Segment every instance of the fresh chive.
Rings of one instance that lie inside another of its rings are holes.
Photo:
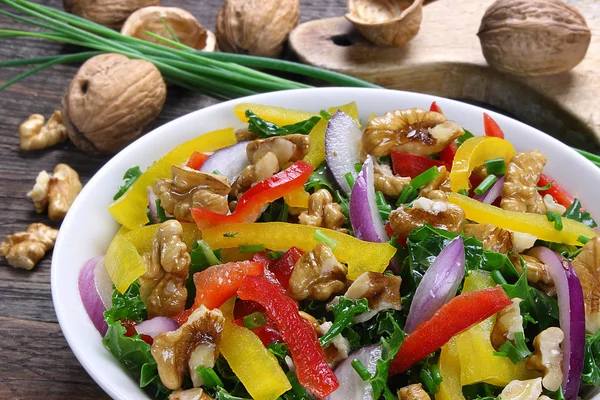
[[[442,383],[443,379],[441,375],[439,367],[437,364],[434,364],[430,366],[429,371],[432,378],[435,384],[438,386]]]
[[[527,346],[525,342],[525,337],[523,332],[515,332],[514,335],[514,340],[515,344],[507,340],[501,347],[500,345],[499,351],[492,353],[496,356],[502,356],[507,357],[515,364],[519,363],[522,360],[531,355],[531,352]]]
[[[415,199],[418,195],[418,190],[417,190],[411,185],[409,184],[404,186],[396,204],[398,206],[409,203]]]
[[[332,116],[331,115],[330,113],[325,110],[321,110],[320,113],[320,114],[324,120],[330,120]]]
[[[326,244],[327,245],[333,250],[339,245],[336,241],[332,239],[327,236],[319,229],[316,229],[314,233],[314,238],[317,242]]]
[[[240,245],[239,248],[239,253],[251,253],[262,252],[266,249],[264,244],[256,244],[252,245]]]
[[[239,233],[237,232],[228,232],[223,234],[223,237],[233,238]]]
[[[424,186],[438,177],[440,173],[438,167],[434,166],[413,178],[409,184],[415,189],[419,189]]]
[[[266,319],[263,313],[256,311],[243,317],[243,323],[246,328],[250,329],[254,329],[265,325],[266,323]]]
[[[465,133],[461,136],[456,139],[456,143],[459,148],[466,140],[467,140],[474,137],[474,136],[471,132],[466,129],[463,128],[463,129]]]
[[[283,252],[275,251],[270,251],[266,253],[266,257],[270,260],[279,260],[284,254]]]
[[[196,368],[196,371],[200,376],[204,382],[204,386],[208,388],[212,388],[220,386],[220,387],[225,386],[221,380],[213,369],[214,368],[209,368],[203,365],[201,365]]]
[[[498,181],[498,178],[494,175],[488,175],[474,190],[475,194],[480,196],[485,193],[488,189],[490,189],[492,185]]]
[[[427,391],[428,392],[434,394],[438,392],[440,387],[436,387],[436,385],[428,369],[426,368],[422,368],[420,372],[420,378],[425,387]]]
[[[389,220],[389,216],[392,210],[391,206],[387,201],[384,195],[381,191],[376,191],[376,202],[379,212],[380,215],[383,221]]]
[[[213,169],[212,174],[219,175],[223,175],[219,172],[221,171],[215,170],[214,171]]]
[[[563,228],[562,217],[559,213],[551,212],[547,212],[546,214],[548,221],[553,222],[554,222],[554,228],[558,231],[562,231]]]
[[[504,175],[506,172],[507,167],[504,159],[502,158],[495,158],[497,159],[488,160],[484,162],[485,167],[488,174],[493,175]]]
[[[492,278],[496,284],[507,284],[507,282],[500,271],[498,270],[494,270],[490,272],[491,279]]]
[[[457,192],[460,194],[468,197],[469,195],[468,191],[465,189],[461,189]]]
[[[363,381],[367,381],[372,378],[371,374],[360,360],[356,359],[355,359],[351,361],[351,365]]]
[[[544,186],[540,187],[536,187],[536,190],[539,191],[544,191],[549,190],[554,182],[555,181],[551,181]]]
[[[180,43],[180,41],[174,32],[165,20],[161,15],[158,15],[158,17],[161,22],[165,28],[171,36],[173,40],[179,43]]]
[[[585,245],[586,244],[589,242],[590,238],[586,237],[587,236],[580,235],[577,240],[579,242]]]
[[[346,181],[350,187],[350,188],[354,188],[353,187],[355,183],[355,179],[351,172],[349,172],[345,174],[344,177]]]
[[[362,164],[358,163],[357,162],[354,166],[356,172],[359,173],[361,172],[362,168]]]

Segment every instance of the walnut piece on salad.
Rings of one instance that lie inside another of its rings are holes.
[[[343,296],[349,299],[358,299],[365,298],[368,302],[369,312],[360,314],[354,317],[355,322],[360,323],[364,322],[372,318],[380,311],[390,309],[399,310],[403,307],[401,305],[400,288],[402,279],[398,276],[383,274],[369,271],[362,274],[351,284]]]
[[[451,142],[464,134],[463,128],[455,122],[449,120],[442,114],[420,108],[409,108],[411,109],[396,110],[370,120],[363,131],[362,142],[363,148],[368,154],[381,157],[389,155],[392,151],[396,151],[418,155],[427,156],[438,153],[442,150]]]
[[[210,344],[215,345],[220,341],[225,320],[219,310],[208,310],[205,306],[201,306],[191,314],[186,323],[174,331],[164,333],[155,337],[151,348],[151,352],[156,361],[160,378],[163,384],[168,388],[172,390],[180,389],[186,375],[196,374],[195,368],[190,368],[189,363],[194,353],[199,346]]]
[[[207,209],[219,214],[225,214],[229,211],[227,197],[231,189],[226,178],[221,175],[197,171],[186,166],[172,165],[171,172],[172,179],[160,178],[156,180],[152,188],[154,193],[160,199],[161,205],[167,213],[174,216],[179,220],[192,221],[190,210],[193,208],[200,208]]]
[[[195,388],[184,390],[177,390],[173,392],[169,395],[168,400],[212,400],[213,398],[209,395],[201,388],[197,387],[199,388]]]
[[[523,318],[520,312],[520,304],[523,300],[519,298],[513,298],[512,301],[513,304],[505,308],[498,313],[491,336],[491,342],[495,349],[497,350],[508,340],[514,343],[514,335],[519,332],[524,333],[523,324]]]
[[[429,400],[431,399],[429,395],[423,388],[421,384],[412,384],[405,387],[400,388],[398,391],[398,400]]]
[[[515,380],[508,383],[499,396],[503,400],[538,400],[540,395],[542,394],[542,378],[537,378],[523,381]]]
[[[66,164],[59,163],[54,169],[53,174],[49,174],[45,171],[41,171],[38,175],[34,186],[27,196],[31,198],[38,213],[42,213],[47,211],[50,219],[56,221],[62,220],[82,188],[78,173]]]
[[[414,201],[410,205],[402,205],[397,209],[391,212],[389,218],[392,229],[398,234],[402,236],[407,237],[412,230],[427,223],[437,228],[446,230],[453,233],[461,233],[465,220],[465,216],[464,212],[460,207],[444,201],[435,201],[422,197]]]
[[[18,232],[8,236],[0,244],[0,254],[6,258],[9,264],[16,268],[31,270],[43,258],[47,251],[53,248],[59,231],[41,223],[32,223],[25,232]]]
[[[542,214],[546,214],[546,206],[542,197],[537,190],[537,184],[545,166],[547,159],[538,149],[533,151],[518,153],[514,155],[508,164],[505,176],[505,181],[503,185],[503,196],[501,202],[501,208],[512,211]]]
[[[580,254],[573,260],[572,264],[578,276],[582,286],[583,291],[586,317],[586,330],[590,333],[594,333],[600,329],[600,237],[597,236],[585,244],[582,249]]]
[[[327,228],[343,232],[348,232],[344,227],[346,219],[341,210],[341,206],[333,201],[333,198],[330,192],[326,189],[320,189],[309,196],[309,206],[308,210],[301,213],[298,218],[300,224]]]
[[[560,346],[564,339],[564,333],[559,327],[550,327],[538,334],[533,341],[533,345],[535,350],[532,356],[527,359],[526,366],[528,369],[538,371],[544,374],[542,381],[543,387],[550,391],[554,391],[558,390],[562,382],[563,378],[562,366],[563,352]]]
[[[151,253],[145,255],[147,270],[139,279],[141,299],[146,303],[149,318],[160,316],[172,317],[184,310],[188,292],[185,286],[185,282],[188,275],[190,260],[190,256],[187,251],[187,247],[182,238],[183,229],[181,223],[175,220],[169,220],[161,224],[153,240]]]
[[[434,200],[447,200],[447,193],[451,191],[449,177],[449,172],[445,166],[438,166],[439,175],[433,179],[433,180],[422,187],[419,192],[419,196],[425,197]]]
[[[374,186],[376,191],[380,191],[386,196],[394,198],[399,197],[404,187],[409,184],[411,179],[408,177],[402,177],[394,175],[390,167],[385,164],[375,164],[374,169]]]
[[[49,147],[66,140],[67,136],[66,128],[62,122],[62,114],[60,110],[55,110],[50,119],[45,124],[45,117],[39,114],[33,114],[19,126],[20,149],[26,151],[43,149]]]
[[[504,254],[508,254],[513,248],[511,233],[508,231],[490,224],[473,224],[464,224],[464,233],[465,237],[474,237],[482,242],[483,248],[489,250]]]
[[[291,297],[296,300],[312,299],[322,301],[328,300],[332,295],[342,293],[346,288],[346,280],[347,268],[337,260],[332,251],[327,245],[319,242],[312,251],[304,253],[295,265],[289,280],[289,285],[288,292]]]

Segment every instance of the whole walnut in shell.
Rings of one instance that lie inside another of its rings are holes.
[[[419,30],[422,18],[422,10],[423,0],[348,0],[347,4],[349,11],[346,17],[366,39],[377,45],[386,46],[401,47],[416,36]]]
[[[180,8],[172,7],[145,7],[136,11],[128,17],[121,30],[121,34],[134,37],[151,42],[171,47],[176,47],[152,37],[143,31],[148,31],[174,41],[173,34],[180,43],[198,50],[210,51],[214,51],[216,46],[216,39],[213,33],[204,29],[192,14]],[[168,26],[171,32],[166,28],[165,24]]]
[[[159,5],[160,0],[63,0],[63,6],[65,10],[79,16],[98,23],[113,29],[120,29],[123,24],[130,14],[143,7],[154,6]]]
[[[217,18],[216,33],[218,48],[223,51],[269,57],[278,57],[283,51],[283,47],[292,29],[299,23],[299,0],[225,0]]]
[[[484,56],[489,64],[500,71],[523,76],[539,76],[555,74],[570,70],[583,60],[591,39],[591,33],[582,14],[575,8],[559,0],[498,0],[486,10],[478,33]]]
[[[77,147],[91,154],[111,154],[117,152],[137,138],[142,132],[158,115],[162,109],[166,96],[166,86],[158,69],[150,62],[143,60],[133,60],[119,54],[104,54],[92,58],[83,64],[75,76],[62,100],[63,120],[70,138]]]

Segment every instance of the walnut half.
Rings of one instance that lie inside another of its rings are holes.
[[[538,192],[536,186],[547,160],[545,156],[538,150],[534,150],[529,152],[518,153],[513,156],[508,165],[503,186],[503,196],[501,202],[501,208],[508,210],[520,212],[526,212],[542,214],[546,214],[546,206],[542,197]]]
[[[66,164],[57,164],[51,176],[45,171],[41,171],[36,178],[36,182],[33,188],[27,195],[33,200],[35,209],[38,213],[42,213],[47,210],[51,220],[62,220],[76,197],[82,189],[78,173]]]
[[[339,231],[346,232],[348,231],[344,228],[343,228],[346,222],[346,217],[342,214],[340,205],[334,202],[330,192],[326,189],[319,189],[309,197],[309,207],[307,211],[302,212],[299,216],[299,223],[305,225],[322,227]]]
[[[427,392],[423,388],[421,384],[412,384],[405,387],[399,389],[398,394],[398,400],[429,400],[431,399]]]
[[[391,212],[389,218],[392,229],[398,234],[405,237],[415,228],[421,227],[427,223],[437,228],[446,230],[455,233],[461,233],[465,220],[465,216],[464,212],[460,207],[444,201],[434,201],[421,197],[412,202],[412,206],[408,205],[402,205],[397,209]]]
[[[49,250],[54,246],[58,231],[41,223],[32,223],[25,232],[20,232],[7,236],[0,245],[0,255],[6,257],[8,263],[14,267],[29,270],[33,268],[45,254]]]
[[[542,378],[536,378],[534,379],[524,381],[514,380],[508,383],[499,396],[503,400],[537,400],[542,393]]]
[[[62,114],[60,110],[55,110],[48,122],[44,125],[45,119],[41,114],[33,114],[23,123],[19,126],[20,148],[26,151],[43,149],[49,147],[66,140],[67,136],[67,132],[62,120]]]
[[[364,298],[368,300],[369,312],[360,314],[354,317],[355,323],[362,323],[372,318],[380,311],[388,309],[401,310],[401,305],[400,288],[402,280],[401,277],[373,272],[365,272],[358,277],[350,286],[344,295],[347,299],[357,299]]]
[[[558,390],[562,382],[563,378],[562,366],[563,352],[560,346],[564,339],[564,333],[559,327],[550,327],[537,335],[534,339],[533,343],[535,351],[533,355],[529,357],[526,363],[527,369],[538,371],[544,374],[542,382],[544,388],[550,391],[554,391]]]

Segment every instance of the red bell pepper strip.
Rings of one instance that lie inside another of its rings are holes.
[[[571,206],[575,198],[572,196],[561,187],[550,177],[542,173],[539,180],[537,184],[538,187],[543,187],[551,183],[550,189],[539,191],[542,196],[549,194],[560,204],[568,209]]]
[[[189,309],[184,311],[176,316],[175,320],[181,325],[186,322],[189,316],[195,309],[202,305],[210,309],[218,308],[227,300],[234,295],[240,286],[243,278],[248,275],[260,275],[264,273],[264,264],[260,262],[246,261],[241,261],[212,266],[203,271],[197,273],[193,276],[196,289],[196,295],[193,306]]]
[[[256,334],[265,346],[267,346],[274,342],[280,342],[283,340],[276,324],[269,317],[265,315],[266,323],[265,325],[252,329],[252,332]],[[235,319],[233,322],[240,326],[244,326],[243,319],[246,316],[254,312],[260,312],[264,314],[265,310],[260,304],[252,301],[238,300],[235,305],[234,314]]]
[[[496,123],[494,119],[486,113],[483,113],[484,127],[484,131],[486,136],[499,138],[504,139],[505,137],[504,133],[497,123]]]
[[[281,258],[270,265],[269,268],[273,273],[283,288],[287,290],[289,286],[289,280],[292,273],[295,265],[302,256],[303,255],[303,251],[295,247],[291,247]]]
[[[453,142],[452,142],[448,145],[439,153],[440,161],[444,162],[445,163],[449,166],[451,166],[453,162],[456,153],[458,149],[458,146],[454,140]],[[450,168],[447,169],[450,170]]]
[[[513,303],[500,285],[492,288],[462,294],[454,298],[440,308],[430,319],[420,325],[409,335],[405,339],[390,367],[390,375],[401,373],[407,370],[413,365],[424,359],[430,354],[440,348],[455,335],[488,318]]]
[[[186,165],[190,168],[197,170],[199,170],[207,159],[209,158],[209,155],[200,152],[194,151],[189,160],[188,160]]]
[[[442,110],[441,109],[437,104],[435,101],[433,101],[430,107],[430,111],[436,112],[442,114],[443,114]]]
[[[248,276],[243,279],[242,284],[238,292],[238,297],[244,300],[252,300],[264,306],[266,313],[277,325],[284,341],[288,346],[294,362],[299,382],[312,393],[322,399],[329,395],[339,387],[339,382],[327,362],[325,355],[314,330],[310,324],[300,316],[298,306],[291,298],[280,292],[278,288],[264,277],[258,276]]]
[[[413,178],[434,166],[446,166],[449,170],[449,165],[441,161],[422,156],[392,151],[391,155],[394,173],[403,177],[408,177]]]
[[[191,210],[191,214],[199,229],[204,229],[224,224],[239,223],[248,223],[253,222],[259,217],[262,207],[266,204],[272,202],[297,189],[304,186],[313,171],[313,166],[303,161],[297,161],[286,169],[258,183],[247,191],[242,195],[234,212],[228,215],[219,214],[203,209],[196,208]]]

